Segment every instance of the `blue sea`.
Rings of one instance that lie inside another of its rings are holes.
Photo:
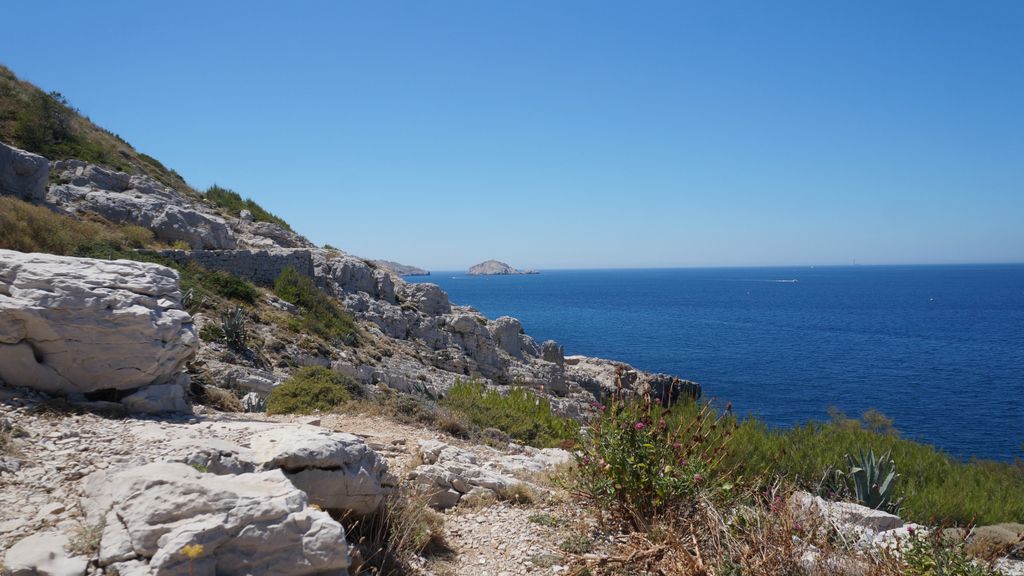
[[[962,265],[954,266],[885,266],[542,271],[540,275],[487,277],[442,272],[410,280],[440,284],[454,303],[473,306],[491,318],[506,314],[520,319],[528,333],[538,340],[553,339],[565,345],[566,353],[619,359],[645,370],[674,374],[702,383],[706,397],[732,402],[738,414],[755,414],[772,425],[785,426],[810,420],[828,420],[827,407],[834,406],[854,417],[873,407],[891,417],[903,436],[933,444],[956,456],[1010,460],[1024,456],[1024,265]]]

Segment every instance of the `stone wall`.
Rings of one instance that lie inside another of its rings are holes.
[[[165,250],[157,253],[178,263],[194,262],[209,270],[223,271],[238,277],[250,280],[257,284],[272,285],[280,273],[289,266],[295,268],[298,273],[311,277],[315,276],[311,251],[302,249],[281,249],[279,250],[205,250],[199,251]]]

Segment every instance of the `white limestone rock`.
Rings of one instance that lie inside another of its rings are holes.
[[[39,155],[10,146],[0,142],[0,196],[12,196],[29,201],[40,201],[45,197],[49,171],[49,164],[45,158]]]
[[[816,514],[842,531],[853,533],[868,539],[873,538],[877,533],[893,530],[904,526],[904,522],[897,516],[886,512],[847,502],[832,502],[805,492],[795,492],[790,500],[791,504],[804,514]]]
[[[85,211],[94,212],[114,222],[135,224],[150,229],[158,239],[169,241],[184,241],[194,249],[235,249],[237,243],[231,230],[224,219],[192,203],[178,192],[147,176],[132,176],[75,160],[64,160],[53,164],[63,183],[50,188],[46,196],[48,201],[66,211],[74,213]]]
[[[253,435],[250,441],[254,461],[260,470],[281,469],[293,484],[307,493],[311,501],[325,509],[343,511],[361,515],[371,513],[379,507],[386,495],[392,491],[395,483],[389,473],[386,461],[366,445],[364,441],[351,434],[331,432],[314,426],[275,427]]]
[[[305,494],[291,484],[281,471],[274,471],[222,476],[201,473],[186,464],[154,463],[112,473],[98,472],[87,479],[84,490],[94,506],[106,510],[105,517],[116,525],[109,530],[105,528],[101,542],[101,562],[139,561],[155,576],[192,574],[207,575],[226,573],[262,575],[344,574],[349,564],[344,529],[326,513],[310,508]],[[199,557],[191,561],[182,552],[183,547],[199,543],[203,548]]]
[[[83,576],[88,568],[88,559],[80,556],[72,556],[66,549],[69,543],[68,536],[58,532],[40,532],[22,539],[6,552],[4,563],[11,576]]]
[[[176,382],[197,347],[197,339],[191,317],[181,307],[177,273],[169,268],[149,263],[86,259],[0,250],[0,379],[12,385],[28,387],[50,393],[72,394],[107,389],[129,389]]]
[[[428,316],[436,316],[451,313],[451,306],[447,293],[434,283],[402,283],[398,289],[401,299]]]

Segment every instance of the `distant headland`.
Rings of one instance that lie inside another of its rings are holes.
[[[489,260],[470,267],[468,273],[470,275],[511,275],[534,274],[540,274],[537,270],[530,269],[520,270],[512,267],[506,263],[495,260]]]
[[[403,277],[410,276],[430,276],[430,271],[417,267],[386,260],[374,260],[373,263]]]

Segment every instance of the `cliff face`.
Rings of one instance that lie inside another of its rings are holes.
[[[539,272],[531,269],[521,270],[512,267],[506,263],[495,260],[489,260],[470,267],[468,275],[509,275],[532,274],[538,274]]]

